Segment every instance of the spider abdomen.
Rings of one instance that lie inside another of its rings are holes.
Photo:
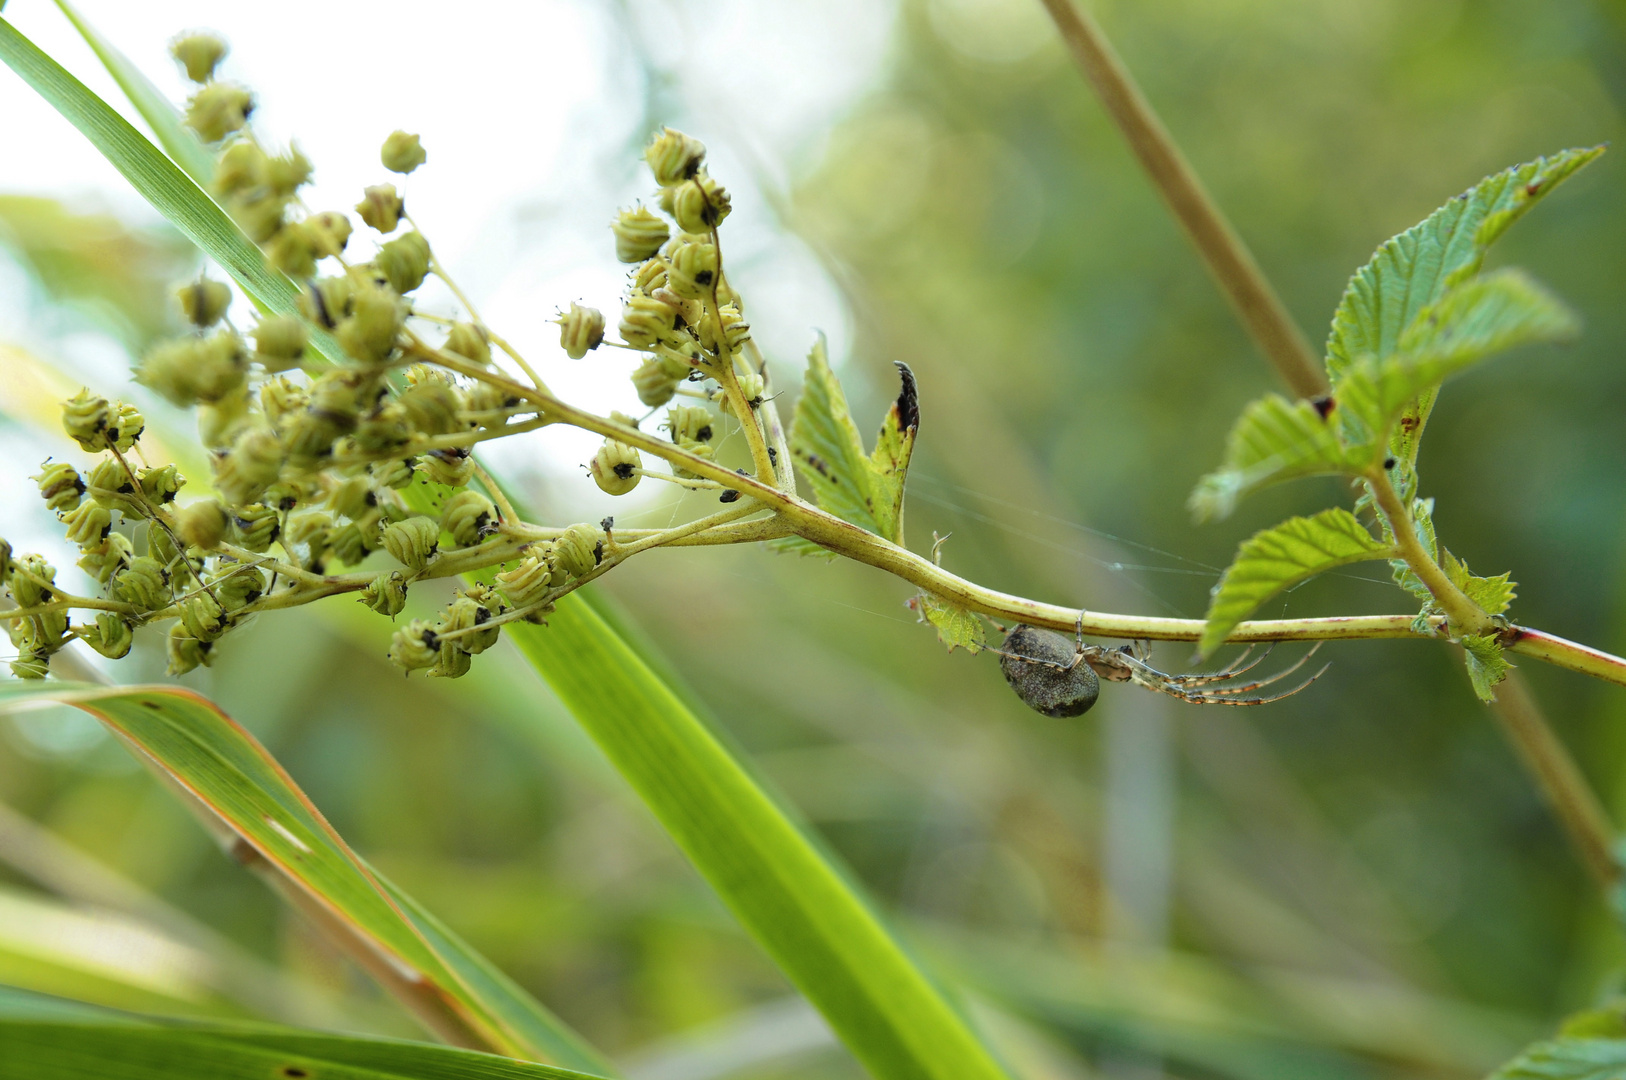
[[[1007,681],[1023,702],[1036,711],[1051,717],[1071,717],[1081,715],[1090,709],[1098,698],[1099,684],[1095,672],[1083,658],[1074,639],[1050,630],[1018,624],[1004,638],[1001,668]]]

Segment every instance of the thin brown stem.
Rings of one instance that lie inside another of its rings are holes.
[[[1326,392],[1327,383],[1316,355],[1244,243],[1217,206],[1093,18],[1073,0],[1042,0],[1083,72],[1153,182],[1198,251],[1258,347],[1296,395],[1310,398]]]

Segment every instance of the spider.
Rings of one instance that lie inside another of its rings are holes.
[[[1176,675],[1159,671],[1149,664],[1149,643],[1141,641],[1115,648],[1084,644],[1081,613],[1074,643],[1056,631],[1019,624],[1007,631],[1002,648],[989,650],[1000,655],[1004,677],[1023,701],[1038,712],[1055,717],[1079,716],[1092,707],[1098,696],[1100,678],[1118,682],[1129,682],[1196,704],[1251,706],[1277,701],[1304,690],[1327,670],[1328,664],[1300,683],[1287,690],[1262,696],[1254,693],[1298,671],[1321,646],[1319,642],[1295,663],[1277,674],[1252,682],[1232,683],[1255,668],[1269,655],[1270,648],[1248,664],[1253,645],[1223,669],[1208,674]]]

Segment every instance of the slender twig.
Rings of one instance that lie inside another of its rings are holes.
[[[1167,204],[1191,240],[1259,348],[1296,395],[1310,398],[1326,392],[1327,382],[1311,346],[1260,269],[1246,245],[1220,211],[1092,17],[1073,0],[1042,0],[1084,73]]]
[[[1497,629],[1491,617],[1453,582],[1421,543],[1410,513],[1385,472],[1377,469],[1366,477],[1377,507],[1387,522],[1401,557],[1428,589],[1447,617],[1451,631],[1459,635],[1482,636]]]

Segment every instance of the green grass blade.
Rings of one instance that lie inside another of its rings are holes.
[[[186,173],[100,98],[39,49],[6,20],[0,16],[0,58],[88,138],[143,197],[236,280],[250,297],[265,310],[288,315],[297,311],[297,288],[288,278],[268,265],[262,254],[230,218]],[[333,361],[343,355],[330,335],[316,329],[311,336],[312,348]]]
[[[153,83],[119,50],[99,34],[67,0],[55,0],[58,7],[81,35],[151,129],[167,155],[201,187],[207,187],[213,178],[214,163],[211,155],[192,132],[183,126],[180,113]]]
[[[183,792],[189,805],[226,839],[239,859],[264,872],[289,900],[350,948],[352,955],[428,1027],[454,1041],[481,1046],[511,1056],[553,1061],[596,1072],[608,1071],[602,1060],[565,1026],[363,862],[346,844],[265,748],[213,704],[190,691],[162,686],[127,688],[16,682],[0,684],[0,709],[33,701],[59,701],[93,714]]]
[[[92,1008],[0,988],[0,1080],[229,1080],[307,1078],[326,1080],[580,1080],[583,1073],[450,1047],[400,1040],[333,1035],[268,1025],[167,1020]]]

